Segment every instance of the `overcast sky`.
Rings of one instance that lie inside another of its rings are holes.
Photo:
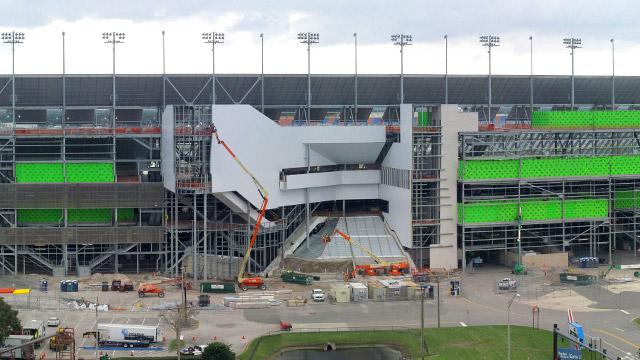
[[[202,31],[220,31],[226,34],[226,42],[216,49],[216,70],[220,73],[260,73],[260,32],[265,36],[265,73],[307,73],[306,48],[295,39],[297,32],[320,32],[320,43],[312,47],[312,73],[352,73],[354,69],[353,33],[358,32],[358,68],[360,73],[399,73],[399,51],[389,40],[390,34],[403,32],[414,35],[414,44],[405,49],[405,73],[426,74],[445,73],[444,33],[449,35],[449,74],[486,74],[488,62],[486,50],[478,44],[478,35],[492,34],[501,36],[501,46],[493,49],[493,72],[497,74],[529,74],[529,35],[534,37],[534,74],[571,74],[570,52],[562,46],[562,37],[582,37],[584,48],[576,50],[575,63],[577,75],[611,75],[611,37],[616,39],[616,75],[640,75],[639,17],[640,7],[637,0],[475,0],[296,0],[286,1],[264,0],[109,0],[105,1],[77,0],[0,0],[0,31],[20,31],[26,33],[26,41],[16,47],[16,73],[57,74],[62,70],[62,31],[66,32],[66,68],[68,73],[111,73],[111,47],[101,41],[101,33],[107,31],[126,32],[126,41],[117,46],[117,73],[162,73],[162,30],[166,31],[166,69],[168,73],[206,73],[211,71],[211,49],[200,40]],[[0,73],[11,73],[11,45],[0,43]]]

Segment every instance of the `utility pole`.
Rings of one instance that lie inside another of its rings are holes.
[[[520,294],[517,293],[513,295],[513,296],[509,301],[507,305],[507,360],[511,360],[511,342],[510,323],[510,309],[514,301],[517,297],[520,297]]]
[[[440,277],[438,276],[436,276],[437,282],[437,327],[440,328]]]
[[[570,37],[572,38],[564,38],[563,43],[565,47],[570,49],[571,61],[571,109],[573,110],[575,103],[575,80],[574,63],[574,59],[575,49],[582,47],[582,43],[580,38],[576,38]]]
[[[412,35],[404,34],[395,34],[391,35],[391,40],[394,45],[400,46],[400,104],[404,104],[404,79],[403,62],[404,46],[412,45]]]
[[[420,337],[421,349],[421,358],[424,358],[425,354],[424,337],[424,317],[425,307],[424,309],[425,301],[425,288],[422,288],[421,297],[421,327]]]
[[[482,46],[488,47],[488,109],[488,116],[487,120],[491,120],[492,95],[492,80],[491,61],[492,47],[499,46],[500,42],[500,36],[494,36],[489,34],[489,35],[480,36],[479,40]]]

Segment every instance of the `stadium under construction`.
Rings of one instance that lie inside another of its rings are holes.
[[[492,76],[492,106],[487,98],[487,76],[425,75],[361,75],[311,75],[309,98],[306,75],[217,75],[32,75],[0,76],[0,273],[43,272],[53,275],[153,271],[177,274],[183,266],[197,279],[233,277],[246,250],[253,225],[258,217],[261,199],[252,182],[215,139],[214,128],[270,193],[269,204],[247,270],[257,274],[277,265],[286,255],[319,260],[367,256],[354,249],[341,247],[336,239],[323,244],[318,233],[341,229],[382,258],[409,256],[417,267],[465,268],[475,259],[511,266],[522,252],[552,253],[565,251],[575,256],[596,256],[610,260],[615,249],[637,250],[640,200],[640,110],[640,77],[615,77],[615,106],[611,96],[612,77],[575,77],[575,106],[571,106],[572,78],[567,76]]]

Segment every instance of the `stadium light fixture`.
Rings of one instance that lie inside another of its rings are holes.
[[[575,82],[574,63],[574,59],[575,49],[582,48],[582,40],[579,38],[570,37],[563,39],[563,44],[566,48],[570,49],[571,61],[571,107],[573,111],[575,103]]]
[[[311,95],[310,80],[311,82],[310,73],[310,54],[311,44],[315,44],[319,43],[320,38],[319,33],[307,32],[302,33],[298,33],[297,39],[298,39],[300,43],[307,45],[308,61],[307,92],[307,115],[306,124],[309,125],[310,118],[311,104]]]
[[[488,121],[491,117],[492,95],[492,83],[491,60],[492,48],[495,47],[500,46],[500,36],[488,35],[483,35],[479,37],[479,41],[483,47],[484,46],[488,48],[488,57],[489,61],[488,66],[488,112]]]
[[[14,31],[10,32],[2,32],[1,37],[3,43],[11,44],[12,52],[12,74],[11,78],[12,88],[12,126],[15,126],[15,114],[16,110],[15,108],[16,104],[15,85],[15,45],[23,43],[25,39],[25,34],[22,32],[17,32]]]
[[[112,115],[112,126],[115,132],[116,114],[116,44],[124,43],[125,37],[125,33],[121,32],[102,32],[102,38],[103,42],[107,44],[112,44]]]
[[[212,118],[213,116],[213,107],[216,102],[216,94],[215,87],[216,89],[215,68],[215,45],[224,43],[225,39],[225,34],[221,32],[202,32],[202,38],[203,42],[207,44],[211,44],[212,56],[212,74],[211,78],[212,94]]]
[[[400,78],[400,104],[404,104],[404,79],[403,62],[404,46],[412,45],[413,39],[413,35],[400,33],[398,34],[392,34],[390,38],[393,44],[400,47],[400,73],[401,71]]]

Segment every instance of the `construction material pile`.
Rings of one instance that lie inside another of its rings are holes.
[[[292,290],[280,290],[278,291],[273,291],[251,292],[244,293],[233,296],[224,297],[223,302],[224,306],[235,309],[258,309],[281,305],[283,301],[291,300]]]

